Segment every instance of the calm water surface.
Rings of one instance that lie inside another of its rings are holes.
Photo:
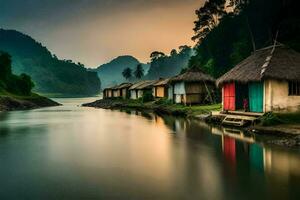
[[[84,108],[77,106],[82,103],[93,101],[92,97],[84,99],[54,99],[65,106],[27,111],[0,113],[0,199],[152,199],[292,199],[300,199],[300,150],[296,149],[290,150],[264,145],[259,138],[251,135],[246,135],[236,130],[212,127],[202,122],[185,120],[171,117],[164,117],[134,112],[130,113],[89,108]]]

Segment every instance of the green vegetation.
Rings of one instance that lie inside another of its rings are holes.
[[[260,119],[262,127],[263,126],[271,126],[283,124],[300,124],[300,112],[288,113],[274,113],[271,112],[267,113],[263,116]]]
[[[143,70],[142,64],[138,64],[134,72],[134,74],[135,78],[140,79],[144,76],[144,68]]]
[[[169,100],[165,99],[155,100],[156,101],[143,102],[142,98],[137,100],[117,98],[112,98],[110,99],[105,99],[101,100],[91,103],[82,105],[85,106],[96,107],[108,109],[132,109],[136,110],[147,111],[147,110],[152,111],[163,114],[167,114],[179,116],[195,117],[195,116],[203,114],[208,114],[212,111],[221,111],[221,104],[205,105],[201,105],[187,106],[179,104],[172,104]]]
[[[30,76],[26,75],[27,74],[22,74],[19,76],[12,74],[11,66],[12,60],[11,62],[11,57],[8,53],[0,51],[0,90],[2,94],[9,93],[22,96],[29,96],[31,95],[31,91],[34,86],[33,82],[31,80]]]
[[[130,80],[132,77],[132,69],[130,68],[125,68],[122,73],[123,77],[127,80]]]
[[[168,78],[179,74],[183,68],[187,68],[188,66],[189,61],[193,53],[193,51],[191,47],[185,45],[179,47],[179,53],[178,51],[174,49],[171,51],[169,56],[164,54],[164,53],[156,51],[150,54],[151,62],[149,71],[146,75],[144,79],[148,79],[150,80],[162,78]]]
[[[23,74],[19,76],[13,74],[11,68],[12,68],[11,64],[12,64],[11,56],[8,53],[0,51],[0,111],[20,110],[29,109],[47,106],[55,106],[59,105],[59,104],[47,98],[40,96],[36,94],[32,93],[32,88],[35,86],[31,80],[30,76]]]
[[[267,113],[263,116],[260,118],[261,124],[263,126],[271,126],[280,124],[284,123],[277,115],[271,112],[270,112],[268,113]]]
[[[201,66],[205,71],[218,78],[248,56],[255,50],[267,46],[274,44],[275,39],[280,42],[285,44],[300,52],[300,36],[299,32],[300,26],[300,19],[298,12],[297,0],[231,0],[231,8],[226,6],[226,0],[208,0],[196,13],[198,18],[195,22],[195,36],[192,38],[197,42],[196,55],[191,58],[189,66]],[[234,12],[226,12],[231,9]]]
[[[142,100],[143,103],[150,102],[154,100],[154,99],[153,95],[151,91],[147,91],[143,93]]]
[[[75,63],[70,60],[59,60],[56,56],[51,54],[48,49],[30,37],[19,32],[11,30],[6,30],[0,29],[0,49],[9,53],[13,59],[13,65],[12,70],[15,74],[20,75],[24,73],[30,75],[35,85],[34,91],[41,93],[58,93],[68,95],[76,94],[77,95],[92,95],[100,93],[100,81],[96,73],[87,71],[81,63]],[[20,79],[26,80],[28,77],[22,75]],[[9,84],[15,88],[16,88],[13,84]],[[30,87],[30,85],[25,85],[25,87]]]

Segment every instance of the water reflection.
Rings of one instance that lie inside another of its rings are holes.
[[[0,199],[19,199],[20,195],[31,199],[58,199],[62,197],[69,199],[241,199],[297,199],[300,180],[299,167],[299,151],[272,147],[264,144],[259,136],[244,133],[240,130],[214,126],[196,120],[177,118],[170,116],[161,116],[151,113],[136,111],[113,111],[78,107],[79,100],[66,99],[58,102],[65,103],[63,107],[21,112],[0,113]],[[90,102],[86,98],[83,102]]]
[[[208,137],[207,132],[219,137],[212,143],[219,145],[222,150],[227,176],[237,176],[241,174],[241,171],[246,171],[247,168],[251,174],[262,179],[256,183],[266,190],[266,191],[260,194],[267,197],[282,198],[298,198],[299,196],[294,188],[299,183],[300,177],[300,158],[298,150],[285,149],[267,145],[260,140],[255,139],[257,136],[253,134],[245,134],[242,130],[215,126],[211,126],[203,122],[174,118],[170,116],[156,116],[156,123],[161,125],[161,121],[164,121],[166,126],[167,126],[175,132],[193,140],[206,140],[205,143],[213,138]],[[213,163],[209,168],[214,171],[210,174],[216,174],[217,170],[213,170],[215,167]],[[221,179],[215,177],[213,182],[218,182],[217,179]],[[238,177],[231,177],[231,179],[238,179]],[[245,160],[248,165],[246,168],[245,164]],[[267,190],[266,185],[270,186]],[[205,171],[211,171],[206,169]],[[278,188],[275,191],[274,188]]]

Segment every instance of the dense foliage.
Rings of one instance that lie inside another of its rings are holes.
[[[141,64],[138,64],[134,72],[134,74],[135,78],[140,79],[144,76],[144,70]]]
[[[182,69],[187,67],[188,65],[189,60],[192,56],[193,52],[192,48],[188,46],[181,46],[178,53],[175,49],[171,51],[169,56],[164,54],[164,53],[156,51],[152,53],[151,53],[150,57],[151,59],[151,63],[150,68],[148,73],[144,79],[153,79],[166,78],[177,75],[177,74],[181,72]]]
[[[3,91],[18,95],[27,96],[31,94],[31,91],[34,86],[33,82],[31,80],[30,76],[26,75],[27,74],[22,74],[19,76],[12,74],[11,66],[12,62],[11,60],[11,56],[7,53],[0,51],[0,91],[4,92]]]
[[[152,92],[153,91],[145,91],[143,94],[142,98],[142,102],[144,103],[149,102],[154,100],[154,98]]]
[[[285,44],[296,50],[300,51],[300,19],[296,0],[231,0],[231,7],[227,7],[223,0],[209,0],[203,7],[196,11],[198,19],[195,23],[195,36],[192,38],[197,41],[196,54],[190,61],[189,66],[201,66],[207,72],[217,78],[222,75],[234,66],[247,57],[254,51],[260,48],[274,44],[275,39],[280,42]]]
[[[132,69],[130,68],[125,68],[122,73],[123,77],[127,80],[130,80],[132,77]]]
[[[100,90],[100,81],[96,73],[87,71],[81,63],[76,64],[70,60],[59,60],[56,56],[51,54],[48,49],[28,36],[16,31],[0,29],[0,49],[9,53],[13,58],[13,67],[12,69],[14,73],[19,74],[25,73],[31,76],[36,86],[34,90],[41,93],[56,93],[72,95],[86,95],[97,94]]]

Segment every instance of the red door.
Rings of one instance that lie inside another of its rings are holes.
[[[224,102],[222,103],[224,103],[223,107],[224,105],[224,110],[228,110],[233,111],[236,109],[235,102],[235,84],[233,83],[228,83],[226,84],[225,84],[223,88],[224,89],[223,93],[224,92],[223,96]]]

